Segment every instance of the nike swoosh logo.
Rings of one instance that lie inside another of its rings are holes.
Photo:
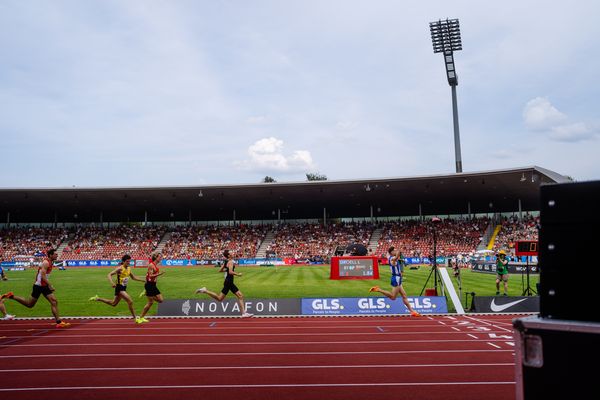
[[[526,300],[528,299],[522,299],[504,304],[502,305],[496,305],[495,303],[495,299],[493,299],[490,305],[491,310],[494,312],[500,312],[510,307]]]

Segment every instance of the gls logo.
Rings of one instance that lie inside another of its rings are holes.
[[[377,298],[379,299],[371,298],[363,298],[358,300],[358,307],[361,309],[365,310],[378,309],[382,309],[389,308],[384,298]]]
[[[433,307],[432,303],[430,298],[409,298],[409,302],[414,309],[428,309]]]
[[[336,310],[343,309],[343,307],[341,307],[339,299],[314,299],[311,305],[313,309],[316,310]]]

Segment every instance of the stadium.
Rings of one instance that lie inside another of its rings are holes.
[[[595,61],[596,5],[548,7],[544,4],[435,4],[440,12],[465,16],[425,21],[432,5],[407,7],[387,0],[375,5],[357,2],[132,2],[49,3],[33,5],[9,1],[1,6],[5,63],[0,71],[0,124],[5,150],[0,161],[0,392],[5,399],[185,399],[236,397],[244,399],[343,400],[382,397],[410,399],[551,399],[593,392],[594,371],[589,362],[599,356],[597,298],[588,283],[593,282],[600,192],[598,174]],[[459,122],[457,69],[466,75],[461,82],[462,126]],[[553,22],[543,41],[533,42],[531,33],[546,28],[547,21]],[[460,24],[464,22],[466,49],[464,59]]]

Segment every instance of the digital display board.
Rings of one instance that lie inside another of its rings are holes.
[[[538,241],[517,241],[515,245],[515,256],[538,256]]]
[[[349,256],[345,257],[332,257],[331,264],[331,270],[330,279],[379,279],[378,261],[376,257],[362,256]]]

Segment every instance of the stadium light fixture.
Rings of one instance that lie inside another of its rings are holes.
[[[443,53],[448,83],[451,87],[452,93],[455,150],[456,168],[457,173],[462,172],[462,162],[460,146],[460,141],[457,104],[456,89],[458,82],[453,52],[462,50],[462,43],[460,31],[459,19],[447,19],[432,22],[429,24],[433,48],[434,53]]]

